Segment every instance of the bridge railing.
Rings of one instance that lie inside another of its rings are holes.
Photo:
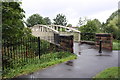
[[[56,29],[55,31],[54,29],[49,27],[45,25],[36,25],[31,28],[32,30],[32,35],[37,36],[35,37],[40,37],[40,38],[49,42],[54,43],[55,42],[54,39],[54,35],[55,35],[59,33]]]
[[[54,43],[56,39],[55,39],[54,35],[59,34],[69,35],[73,35],[75,43],[76,42],[80,42],[80,37],[81,39],[80,33],[81,32],[73,28],[63,26],[59,25],[36,25],[31,28],[32,30],[32,34],[37,37],[41,37],[40,38],[48,41]]]
[[[50,27],[60,32],[58,33],[60,34],[69,35],[73,35],[75,43],[76,42],[80,42],[81,38],[80,34],[81,32],[73,28],[59,25],[49,25],[49,27]]]

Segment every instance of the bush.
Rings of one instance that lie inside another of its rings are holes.
[[[116,40],[114,40],[113,43],[113,50],[120,50],[120,41]]]
[[[50,43],[46,41],[42,40],[41,39],[40,46],[40,53],[43,54],[50,52],[49,51],[48,49],[50,48]]]

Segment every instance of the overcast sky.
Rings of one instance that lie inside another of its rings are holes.
[[[81,18],[87,17],[88,19],[92,19],[96,18],[100,20],[101,22],[105,22],[108,17],[115,11],[118,9],[118,4],[119,0],[22,0],[22,6],[26,13],[25,14],[27,19],[30,15],[37,13],[44,17],[49,17],[51,20],[56,17],[57,14],[61,13],[65,15],[66,15],[66,16],[68,23],[70,23],[74,26],[76,26],[78,23],[79,17],[83,17]]]

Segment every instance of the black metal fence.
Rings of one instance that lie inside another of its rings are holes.
[[[56,34],[55,36],[54,34],[54,42],[55,44],[50,43],[41,39],[39,38],[41,37],[24,37],[20,39],[16,39],[16,41],[14,40],[2,40],[2,66],[3,74],[6,74],[10,69],[14,69],[15,68],[24,66],[28,64],[35,63],[37,64],[39,61],[39,63],[43,63],[46,59],[47,61],[46,56],[48,57],[49,53],[57,52],[61,52],[59,51],[64,52],[71,52],[71,50],[67,50],[67,51],[65,49],[65,48],[67,49],[67,47],[61,46],[61,45],[60,41],[61,42],[59,38],[60,38],[60,35]],[[71,46],[70,49],[72,49]],[[51,58],[50,56],[49,58]],[[65,46],[65,43],[64,44]]]
[[[22,38],[15,41],[11,41],[13,40],[9,41],[3,40],[2,49],[2,66],[3,70],[7,68],[12,68],[20,66],[24,65],[28,62],[31,62],[32,60],[39,59],[40,57],[40,38],[34,37],[30,37],[32,38]],[[22,65],[21,64],[22,62]]]

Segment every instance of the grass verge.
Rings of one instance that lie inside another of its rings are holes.
[[[77,56],[73,54],[66,52],[55,52],[57,53],[52,53],[46,54],[41,56],[40,60],[34,61],[33,63],[29,63],[24,66],[13,68],[15,69],[10,69],[7,73],[3,75],[3,79],[8,78],[12,78],[22,75],[27,74],[40,70],[48,67],[53,65],[61,63],[67,61],[72,60],[77,58]]]
[[[94,77],[93,76],[94,80],[97,80],[97,78],[104,78],[102,80],[107,80],[105,78],[110,78],[108,79],[112,78],[110,79],[114,78],[118,78],[118,67],[113,67],[106,69],[103,71],[99,73]],[[120,68],[120,67],[119,66],[119,68]]]
[[[116,40],[114,40],[113,43],[113,50],[120,50],[120,41]]]

